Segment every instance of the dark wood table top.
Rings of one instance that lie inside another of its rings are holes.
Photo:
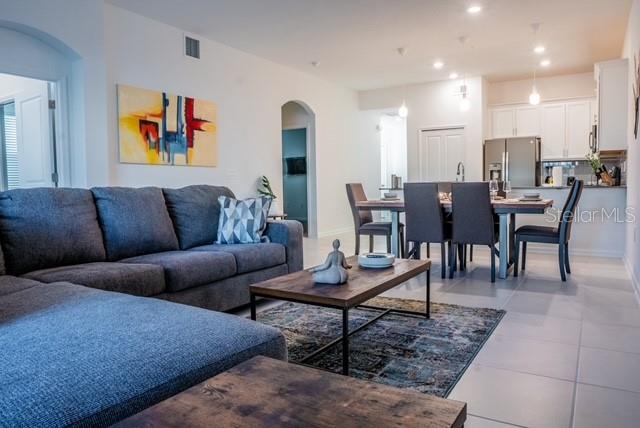
[[[492,200],[492,206],[497,213],[505,212],[520,213],[543,213],[548,208],[553,206],[553,200],[549,199],[544,199],[540,201],[521,201],[517,199],[503,199],[501,200]],[[356,202],[356,207],[362,209],[397,211],[404,211],[405,205],[403,200],[369,200]],[[445,210],[450,210],[452,205],[451,200],[441,200],[441,204]]]
[[[396,427],[416,427],[427,428],[462,427],[466,419],[466,403],[441,398],[425,394],[352,378],[264,357],[256,357],[116,424],[118,428],[147,427],[167,428],[200,427],[265,428],[280,427],[352,428],[359,427],[379,428]]]
[[[430,260],[397,259],[392,267],[381,269],[373,269],[361,268],[357,262],[357,256],[347,257],[348,263],[353,266],[349,271],[349,278],[347,283],[341,285],[323,284],[315,284],[309,271],[304,270],[251,285],[250,290],[253,294],[264,297],[307,303],[338,308],[352,308],[430,269],[431,264]]]

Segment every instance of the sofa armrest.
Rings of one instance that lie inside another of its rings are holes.
[[[268,221],[265,233],[271,242],[284,245],[286,249],[286,255],[289,272],[295,272],[303,269],[303,228],[300,222],[293,220],[281,220],[279,221]]]

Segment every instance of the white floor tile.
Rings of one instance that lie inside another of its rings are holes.
[[[486,343],[474,361],[476,363],[504,369],[567,380],[575,382],[578,359],[578,346],[553,342],[493,335]]]
[[[589,385],[577,384],[575,411],[573,428],[637,427],[640,426],[640,394],[605,388]]]
[[[505,307],[508,312],[511,311],[528,314],[570,319],[577,320],[582,320],[582,307],[576,297],[572,299],[566,296],[543,293],[530,292],[517,290],[513,295]]]
[[[580,339],[581,322],[579,321],[540,315],[536,315],[514,312],[507,312],[507,313],[496,329],[494,334],[512,337],[543,340],[568,344],[577,345]]]
[[[566,428],[570,427],[573,392],[574,383],[545,377],[499,369],[478,365],[472,365],[452,393],[449,398],[467,402],[469,413],[487,418],[527,427]]]
[[[471,415],[469,415],[464,425],[465,428],[506,428],[517,427],[517,426],[496,421]]]
[[[598,324],[584,321],[582,329],[582,334],[581,345],[587,347],[600,348],[617,351],[637,353],[640,354],[640,327],[634,327]]]
[[[580,352],[578,382],[619,389],[636,392],[640,392],[640,355],[600,349],[581,347]]]

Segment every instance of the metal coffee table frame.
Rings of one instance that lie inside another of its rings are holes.
[[[294,363],[303,365],[312,358],[325,352],[342,341],[342,375],[349,375],[349,337],[360,331],[379,320],[387,314],[394,314],[408,316],[419,316],[430,320],[430,275],[431,271],[430,266],[425,270],[426,280],[426,310],[423,312],[383,307],[361,304],[350,307],[339,306],[320,303],[312,303],[308,301],[303,301],[291,298],[278,297],[277,300],[281,300],[291,302],[341,310],[342,314],[342,335],[302,358],[298,361],[290,361]],[[349,310],[357,308],[382,311],[381,313],[349,332]],[[256,297],[262,297],[274,299],[272,296],[264,295],[250,290],[250,305],[251,319],[256,321]]]

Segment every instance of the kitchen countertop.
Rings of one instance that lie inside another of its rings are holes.
[[[533,189],[540,190],[561,190],[570,188],[571,186],[524,186],[520,187],[516,186],[511,188],[514,190],[529,190]],[[626,189],[627,185],[614,186],[590,185],[585,185],[584,188],[595,189]]]

